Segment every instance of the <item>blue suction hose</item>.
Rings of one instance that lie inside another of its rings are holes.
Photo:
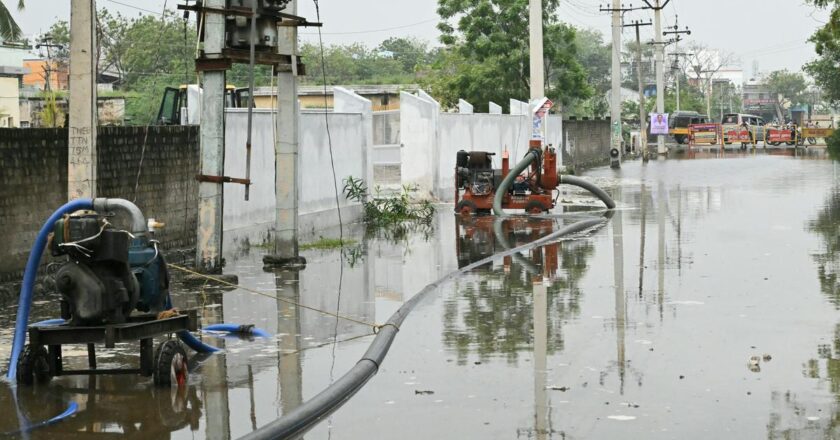
[[[193,350],[199,353],[215,353],[222,350],[218,348],[204,343],[197,338],[188,331],[184,330],[177,333],[178,338],[186,345]],[[172,306],[171,298],[169,295],[166,300],[166,308],[171,310]]]
[[[40,230],[30,252],[26,266],[20,294],[13,341],[8,370],[6,377],[10,380],[15,380],[17,363],[26,341],[26,332],[31,306],[35,279],[42,255],[46,247],[49,235],[53,228],[54,223],[64,215],[80,210],[88,210],[93,209],[93,199],[84,198],[71,201],[62,206],[48,218]]]
[[[225,332],[240,335],[248,335],[263,338],[271,338],[270,334],[264,330],[257,328],[252,325],[243,325],[237,324],[226,323],[222,324],[216,324],[204,327],[202,330],[218,332]]]
[[[0,436],[6,437],[7,436],[14,436],[20,434],[27,433],[36,429],[48,426],[62,421],[74,415],[78,412],[79,406],[77,402],[71,401],[65,411],[58,415],[46,420],[34,423],[29,422],[24,419],[21,424],[21,426],[17,431],[5,432],[0,433]],[[23,417],[20,413],[19,418]]]

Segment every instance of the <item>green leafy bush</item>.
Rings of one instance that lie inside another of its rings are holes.
[[[360,202],[364,208],[364,219],[367,224],[373,226],[394,226],[405,222],[430,223],[435,213],[435,207],[431,202],[427,201],[416,203],[411,202],[409,195],[415,188],[404,185],[399,194],[391,196],[383,195],[379,187],[375,187],[373,195],[369,194],[369,190],[364,180],[349,176],[343,180],[344,184],[343,192],[348,200]]]

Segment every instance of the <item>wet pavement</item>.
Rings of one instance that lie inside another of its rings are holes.
[[[840,166],[817,151],[802,153],[781,149],[768,153],[703,151],[660,161],[624,163],[622,170],[598,169],[585,174],[613,194],[621,209],[603,227],[593,232],[482,266],[444,285],[424,300],[405,321],[378,375],[334,415],[307,434],[306,439],[435,438],[832,438],[840,436],[840,207]],[[595,202],[555,211],[552,216],[506,220],[498,241],[490,217],[461,220],[444,204],[431,227],[376,235],[356,225],[344,232],[359,243],[341,251],[307,251],[308,267],[300,272],[263,270],[260,249],[240,249],[228,258],[227,272],[238,274],[243,289],[177,288],[175,304],[181,307],[201,306],[203,324],[222,322],[253,323],[277,336],[252,341],[202,336],[205,341],[224,347],[226,354],[194,359],[187,389],[158,389],[148,379],[132,376],[60,377],[45,386],[13,390],[0,385],[0,432],[16,429],[22,419],[43,420],[62,411],[70,399],[80,403],[80,413],[68,421],[31,433],[31,438],[99,438],[105,433],[128,438],[233,439],[271,421],[323,390],[359,360],[372,339],[372,327],[300,307],[296,303],[370,323],[382,322],[408,298],[443,275],[513,245],[524,244],[583,217],[603,214]],[[6,365],[15,308],[9,305],[0,312],[0,363]],[[123,346],[101,358],[100,366],[126,366],[137,362],[136,347]],[[56,302],[43,299],[33,307],[34,320],[58,315]],[[85,365],[85,351],[66,349],[65,364]],[[571,189],[560,199],[576,203],[587,199]]]

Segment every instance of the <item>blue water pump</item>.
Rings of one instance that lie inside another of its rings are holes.
[[[82,211],[65,215],[54,223],[50,250],[54,256],[67,255],[67,260],[56,273],[56,287],[62,295],[60,316],[74,326],[124,323],[134,309],[144,312],[160,312],[166,308],[169,295],[169,278],[167,268],[156,241],[150,238],[142,213],[132,203],[119,199],[95,199],[93,211]],[[114,210],[121,210],[128,213],[132,225],[131,231],[119,230],[110,223],[106,214]]]

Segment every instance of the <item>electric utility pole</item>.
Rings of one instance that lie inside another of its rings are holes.
[[[298,32],[295,26],[279,27],[278,43],[277,47],[278,53],[290,56],[290,69],[278,73],[277,92],[277,109],[275,151],[276,174],[275,187],[276,204],[274,252],[272,256],[277,258],[279,264],[303,264],[305,260],[301,260],[299,256],[298,227],[299,163],[298,164],[299,136],[298,69]],[[297,14],[297,0],[291,0],[285,8],[289,14]]]
[[[640,27],[653,25],[650,21],[645,23],[636,20],[632,23],[623,25],[623,27],[634,27],[636,36],[637,47],[636,56],[637,72],[639,99],[640,142],[643,156],[647,156],[647,149],[646,110],[642,66],[642,45],[640,37]]]
[[[700,65],[693,66],[699,81],[702,79],[701,74],[706,74],[705,86],[706,96],[706,110],[707,116],[711,117],[711,96],[713,91],[712,80],[713,76],[718,70],[703,70]]]
[[[45,85],[44,90],[51,101],[54,99],[51,82],[52,78],[52,65],[51,48],[63,49],[63,45],[51,43],[53,39],[51,36],[46,36],[42,38],[42,42],[35,46],[36,49],[46,48],[47,60],[43,68],[44,72]],[[54,114],[50,122],[51,127],[56,127],[57,122]]]
[[[677,72],[675,76],[676,88],[676,111],[680,111],[680,76],[683,71],[681,67],[680,58],[684,57],[688,58],[694,54],[688,53],[675,52],[670,54],[670,55],[675,57],[675,62],[676,70]]]
[[[96,135],[97,131],[96,81],[96,65],[95,0],[71,0],[70,47],[70,69],[68,163],[68,199],[91,198],[96,197],[97,157]]]
[[[544,80],[543,24],[542,5],[542,0],[529,0],[529,33],[530,63],[530,97],[532,101],[538,99],[545,97]]]
[[[687,25],[684,30],[679,30],[678,21],[678,15],[676,18],[674,26],[665,28],[669,30],[663,31],[663,36],[676,35],[675,41],[675,53],[679,54],[678,48],[678,44],[681,39],[681,34],[690,35],[691,33]],[[678,112],[680,110],[679,81],[679,74],[677,74],[676,81],[676,108]]]
[[[664,73],[663,69],[664,59],[664,46],[662,41],[661,20],[661,11],[671,0],[665,0],[663,4],[660,0],[655,0],[655,5],[652,5],[649,0],[643,0],[649,9],[654,10],[656,51],[655,61],[656,75],[656,101],[657,113],[664,114]],[[662,155],[667,153],[665,145],[665,139],[662,135],[657,135],[658,154]]]
[[[35,48],[38,49],[45,48],[47,56],[47,62],[44,67],[45,83],[45,92],[52,92],[51,82],[52,64],[51,52],[50,49],[52,48],[63,49],[64,46],[60,44],[56,44],[52,43],[53,39],[51,36],[46,36],[42,38],[41,43],[36,44]]]
[[[298,1],[280,0],[241,1],[225,0],[205,0],[201,3],[179,5],[178,9],[196,12],[201,18],[203,49],[196,61],[196,70],[203,72],[203,89],[201,123],[201,173],[196,177],[199,181],[199,213],[196,252],[196,264],[201,271],[220,272],[222,260],[223,183],[246,185],[245,196],[248,201],[248,188],[252,183],[250,177],[251,143],[246,141],[246,178],[224,176],[225,137],[224,133],[225,73],[235,64],[248,64],[251,74],[255,65],[269,65],[278,73],[278,134],[275,145],[276,175],[276,220],[275,249],[286,262],[298,262],[297,229],[298,178],[297,169],[298,126],[297,77],[306,72],[297,55],[297,26],[321,26],[296,15]],[[249,88],[249,106],[253,105],[253,87]],[[249,140],[252,126],[249,120]]]
[[[196,250],[196,265],[200,270],[211,273],[220,273],[222,268],[223,216],[223,181],[225,156],[224,97],[226,82],[226,70],[230,65],[223,55],[225,44],[225,25],[226,17],[223,12],[227,6],[225,0],[205,0],[203,4],[209,10],[203,10],[203,45],[202,58],[197,63],[197,70],[202,71],[203,87],[203,95],[201,99],[199,197],[198,204],[198,220]],[[214,177],[214,180],[204,176]]]
[[[610,12],[612,17],[612,55],[611,78],[611,96],[610,100],[611,112],[611,150],[618,151],[619,164],[623,152],[621,146],[622,140],[621,101],[621,29],[623,13],[629,11],[637,9],[632,7],[626,8],[620,2],[620,0],[612,0],[611,8],[602,6],[599,8],[601,12]]]

